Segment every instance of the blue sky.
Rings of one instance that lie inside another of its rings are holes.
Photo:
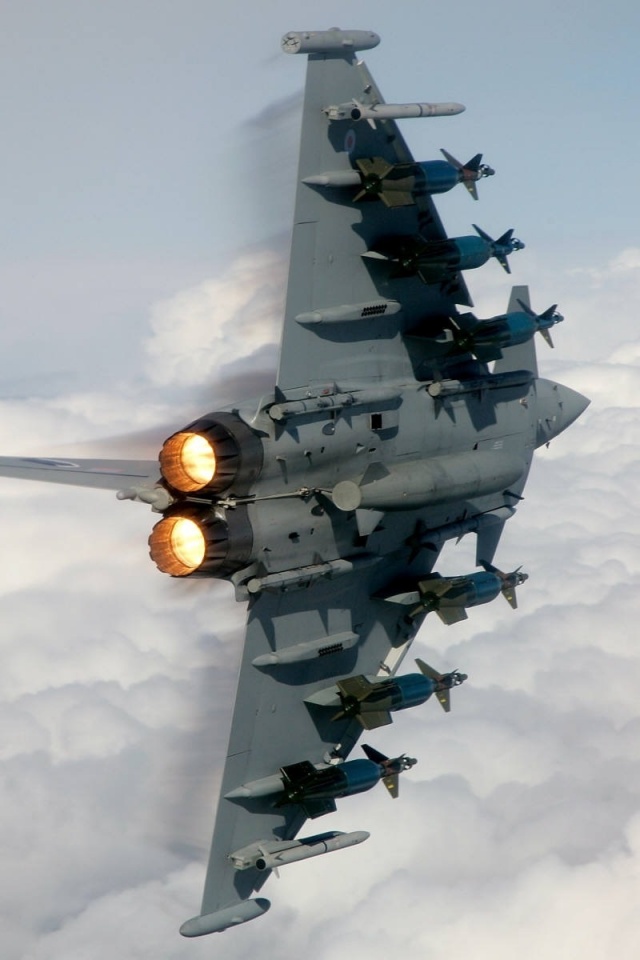
[[[35,0],[3,7],[0,43],[4,146],[0,159],[0,451],[7,454],[99,453],[102,439],[141,430],[144,456],[154,453],[146,436],[160,424],[180,426],[235,384],[274,370],[297,155],[297,116],[305,59],[280,54],[280,36],[289,29],[341,26],[376,29],[383,43],[365,57],[387,100],[460,100],[468,109],[459,117],[403,124],[416,159],[431,159],[442,145],[464,161],[480,149],[498,174],[481,185],[478,205],[459,189],[437,200],[450,235],[467,233],[474,221],[494,235],[513,225],[528,247],[512,259],[514,282],[530,284],[534,307],[558,303],[567,320],[557,330],[555,351],[540,347],[541,370],[593,398],[585,417],[536,459],[525,502],[507,529],[497,560],[509,570],[523,562],[530,575],[515,615],[500,599],[450,629],[429,618],[414,652],[429,662],[470,673],[450,717],[428,704],[380,733],[376,746],[420,756],[394,808],[382,791],[342,804],[331,828],[372,830],[363,847],[293,867],[268,889],[275,905],[267,918],[217,939],[187,944],[176,928],[199,904],[214,803],[226,741],[245,614],[222,584],[172,582],[154,571],[145,546],[153,518],[146,509],[104,494],[6,482],[2,485],[0,743],[0,933],[6,960],[201,958],[223,949],[228,960],[252,956],[325,960],[348,948],[353,958],[400,954],[414,960],[474,960],[636,959],[640,948],[640,787],[637,626],[640,610],[640,340],[637,321],[640,269],[634,163],[640,148],[637,116],[639,7],[634,3],[413,2],[246,3]],[[494,262],[467,277],[481,317],[505,305],[511,282]],[[462,573],[473,569],[472,541],[444,552],[441,572]]]
[[[475,206],[457,192],[443,199],[439,207],[450,234],[467,233],[474,218],[493,234],[513,225],[540,262],[551,266],[599,265],[636,240],[633,167],[640,145],[632,104],[640,72],[636,46],[640,14],[635,4],[463,3],[448,6],[405,2],[400,19],[393,4],[325,3],[322,12],[293,3],[219,5],[204,1],[115,3],[33,2],[5,7],[0,50],[5,148],[0,159],[2,330],[0,346],[11,373],[10,393],[38,376],[79,384],[135,374],[149,305],[217,271],[240,249],[287,231],[291,216],[297,144],[296,111],[286,108],[304,83],[304,63],[279,53],[279,36],[292,25],[365,24],[377,29],[384,42],[366,58],[388,99],[456,99],[468,105],[461,117],[404,125],[417,158],[429,159],[443,146],[464,159],[481,149],[498,173]],[[93,361],[84,374],[67,361],[81,339]],[[269,129],[250,122],[270,105],[286,103]],[[49,369],[28,345],[40,342]]]

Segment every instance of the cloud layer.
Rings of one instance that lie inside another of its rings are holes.
[[[592,405],[578,424],[537,456],[525,501],[505,534],[497,559],[508,570],[522,563],[529,574],[516,614],[499,599],[450,629],[429,617],[413,649],[434,665],[470,673],[448,717],[431,704],[402,715],[375,739],[379,749],[414,754],[420,762],[404,779],[401,798],[392,805],[382,790],[342,803],[329,828],[370,830],[372,839],[358,848],[287,868],[268,885],[273,910],[264,918],[212,941],[186,942],[177,936],[178,924],[197,911],[240,654],[244,613],[225,584],[173,582],[154,571],[145,544],[153,519],[146,509],[99,492],[3,482],[2,633],[0,780],[0,886],[3,956],[36,960],[211,956],[216,949],[235,960],[259,950],[265,959],[304,955],[319,960],[347,951],[356,959],[382,955],[435,960],[472,954],[476,960],[636,958],[640,943],[640,719],[637,702],[640,675],[635,626],[640,615],[640,477],[639,432],[640,342],[632,326],[630,299],[640,274],[637,250],[584,278],[560,277],[557,295],[568,321],[558,330],[556,354],[540,351],[543,371],[592,397]],[[1,402],[0,431],[5,452],[55,453],[74,444],[175,419],[174,390],[216,393],[250,382],[257,366],[273,373],[283,261],[259,250],[235,262],[226,273],[159,305],[152,312],[147,381],[116,393]],[[473,545],[470,538],[443,554],[442,572],[473,570]],[[616,303],[616,318],[602,334],[602,305]],[[576,341],[586,355],[572,360]]]

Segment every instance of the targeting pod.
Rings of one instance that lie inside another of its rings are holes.
[[[171,490],[184,494],[199,492],[217,495],[233,486],[235,493],[246,493],[261,471],[263,456],[263,448],[258,436],[235,414],[221,412],[205,415],[169,437],[164,443],[159,455],[160,469],[163,478]]]

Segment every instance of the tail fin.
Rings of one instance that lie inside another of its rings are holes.
[[[474,200],[478,200],[478,194],[476,185],[476,181],[484,177],[490,176],[494,175],[495,171],[487,165],[481,163],[482,159],[482,154],[478,153],[463,165],[445,149],[441,148],[441,152],[449,164],[459,171],[460,179]]]
[[[362,748],[368,758],[379,765],[381,769],[381,778],[392,798],[397,798],[399,793],[399,774],[404,771],[410,769],[417,761],[413,758],[408,757],[404,754],[398,757],[391,759],[386,756],[367,744],[363,744]]]
[[[444,676],[436,671],[422,660],[416,658],[416,663],[422,673],[437,684],[443,680]],[[436,691],[436,696],[444,711],[449,713],[451,709],[450,696],[450,689],[447,688]]]
[[[542,314],[538,315],[531,309],[530,304],[526,304],[521,300],[517,300],[523,311],[538,322],[537,330],[543,337],[550,347],[555,348],[548,328],[562,321],[563,317],[557,311],[557,304],[554,304],[545,310]]]
[[[367,744],[362,744],[362,748],[368,759],[381,765],[388,762],[389,758],[374,748]]]
[[[499,577],[502,582],[501,593],[505,599],[513,609],[517,609],[518,603],[517,604],[516,587],[528,580],[528,575],[521,572],[521,567],[516,568],[513,572],[506,574],[491,564],[484,560],[479,563],[486,571],[494,574]]]
[[[467,679],[467,675],[463,674],[456,670],[446,674],[440,674],[430,666],[420,659],[416,659],[416,663],[421,672],[436,684],[435,692],[438,700],[445,712],[450,712],[451,708],[450,691],[452,687],[461,684]]]

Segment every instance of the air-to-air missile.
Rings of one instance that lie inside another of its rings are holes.
[[[523,300],[518,300],[521,311],[508,313],[485,320],[479,320],[471,313],[459,315],[452,319],[456,349],[472,352],[481,362],[488,362],[502,358],[502,349],[526,342],[532,338],[536,333],[540,333],[551,348],[554,344],[548,329],[564,320],[563,316],[557,312],[557,304],[553,305],[538,316]]]
[[[446,102],[434,103],[428,102],[414,103],[384,104],[380,103],[369,105],[354,99],[348,102],[324,107],[323,111],[329,120],[334,121],[348,120],[353,121],[377,121],[401,119],[436,117],[456,115],[465,111],[465,105],[455,102]]]
[[[448,625],[467,619],[466,608],[490,602],[501,593],[513,609],[517,608],[516,587],[528,580],[528,575],[518,569],[510,573],[504,573],[487,562],[482,562],[485,571],[458,577],[445,577],[435,574],[418,582],[415,589],[405,592],[400,592],[381,598],[389,602],[399,603],[410,607],[407,617],[411,620],[421,613],[435,611],[443,622]]]
[[[290,804],[299,805],[307,817],[314,818],[336,810],[336,799],[368,791],[381,780],[393,798],[398,797],[398,779],[400,773],[414,766],[417,761],[405,755],[390,759],[367,744],[362,744],[367,759],[359,759],[320,765],[305,761],[281,767],[280,773],[241,785],[225,795],[226,799],[238,801],[251,800],[275,794],[280,794],[275,803],[276,808]]]
[[[303,180],[307,185],[324,188],[338,189],[350,187],[359,187],[353,201],[380,200],[389,208],[415,204],[415,195],[428,194],[432,195],[447,192],[459,183],[463,184],[474,199],[478,199],[476,182],[482,178],[494,175],[495,171],[487,165],[482,163],[482,154],[478,153],[467,164],[462,164],[446,151],[442,150],[445,160],[439,160],[393,164],[380,157],[355,159],[356,169],[348,171],[334,171],[308,177]]]
[[[388,261],[392,266],[392,272],[395,277],[418,275],[425,284],[432,284],[451,280],[457,271],[478,268],[494,257],[507,273],[511,272],[507,257],[512,253],[524,248],[524,243],[513,236],[513,227],[495,240],[474,223],[477,236],[472,235],[435,241],[427,241],[418,236],[401,236],[382,238],[375,247],[363,253],[362,257],[375,261]]]
[[[467,675],[456,670],[442,675],[420,659],[415,659],[420,672],[387,678],[359,676],[350,677],[339,681],[333,686],[316,692],[306,697],[304,702],[330,708],[340,708],[331,719],[356,718],[363,728],[368,730],[392,723],[392,712],[422,704],[434,694],[445,712],[451,711],[450,690],[467,679]]]
[[[236,869],[243,870],[253,867],[259,870],[273,869],[277,871],[281,866],[349,847],[364,842],[371,835],[365,831],[355,831],[347,833],[339,831],[329,831],[329,832],[311,837],[279,841],[274,839],[258,841],[228,855]]]

